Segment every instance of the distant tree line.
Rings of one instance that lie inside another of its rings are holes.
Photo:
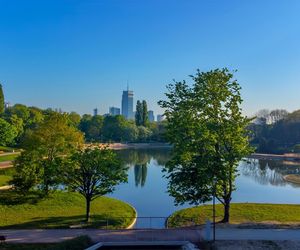
[[[0,87],[0,146],[22,146],[22,142],[27,134],[34,129],[42,125],[44,121],[55,114],[64,118],[70,126],[81,131],[84,135],[86,142],[164,142],[164,138],[163,135],[165,126],[165,122],[149,122],[148,119],[147,103],[144,101],[137,101],[137,110],[135,120],[127,120],[121,115],[112,116],[108,115],[104,116],[98,115],[94,116],[87,114],[81,116],[75,112],[65,113],[58,113],[51,109],[45,109],[45,110],[35,107],[30,107],[20,104],[15,104],[14,106],[5,108],[4,105],[4,97],[1,84]]]
[[[297,110],[289,114],[286,110],[276,110],[270,111],[266,110],[262,110],[257,113],[254,122],[249,125],[249,129],[251,132],[251,143],[256,146],[256,151],[262,153],[274,153],[278,154],[290,152],[300,152],[300,110]]]

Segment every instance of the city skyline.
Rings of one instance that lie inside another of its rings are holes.
[[[227,67],[232,70],[237,69],[236,77],[241,85],[244,111],[247,115],[252,115],[258,110],[265,108],[271,109],[282,108],[291,111],[299,109],[298,94],[300,90],[300,50],[298,46],[300,39],[300,2],[293,0],[288,2],[278,1],[253,1],[249,2],[237,1],[227,2],[175,1],[134,1],[125,3],[121,1],[78,1],[71,4],[64,1],[20,1],[14,0],[0,2],[0,6],[3,12],[0,18],[0,28],[2,36],[0,47],[1,56],[0,69],[0,81],[3,85],[6,96],[6,101],[44,108],[57,107],[69,112],[75,111],[80,114],[89,113],[97,106],[99,113],[106,113],[109,106],[119,106],[119,95],[114,94],[123,88],[127,80],[137,96],[147,101],[149,108],[158,114],[163,112],[156,102],[164,98],[165,86],[173,81],[189,80],[189,75],[195,74],[197,68],[204,71],[217,68]]]

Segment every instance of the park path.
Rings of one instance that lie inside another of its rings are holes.
[[[150,229],[116,230],[79,229],[37,229],[33,230],[0,230],[0,235],[5,235],[7,238],[7,242],[14,243],[48,243],[57,242],[73,238],[82,235],[88,235],[94,242],[107,242],[130,241],[182,241],[199,242],[203,235],[200,229]],[[226,229],[216,229],[216,240],[274,240],[279,241],[283,240],[294,241],[300,241],[300,229],[236,229],[232,228]]]
[[[0,230],[0,235],[6,236],[6,243],[49,243],[58,242],[66,240],[71,239],[78,236],[85,235],[89,236],[94,242],[116,242],[125,241],[129,242],[142,241],[182,241],[199,242],[201,238],[201,231],[192,229],[191,230],[185,229],[143,229],[121,230],[108,230],[86,229],[36,229],[32,230]]]

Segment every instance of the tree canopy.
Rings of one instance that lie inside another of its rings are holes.
[[[167,100],[159,102],[160,106],[166,110],[165,115],[167,119],[166,136],[167,140],[173,145],[173,151],[171,160],[167,164],[165,169],[168,180],[169,178],[168,191],[174,197],[177,204],[188,202],[192,204],[199,204],[210,200],[215,190],[218,199],[224,206],[224,222],[228,222],[229,218],[229,211],[232,191],[234,190],[234,182],[237,172],[237,166],[240,160],[251,152],[246,129],[250,120],[242,115],[240,106],[242,102],[240,94],[240,87],[237,81],[233,78],[233,74],[227,69],[217,69],[207,72],[203,72],[197,71],[196,75],[192,76],[193,84],[191,87],[184,81],[178,82],[168,85]]]

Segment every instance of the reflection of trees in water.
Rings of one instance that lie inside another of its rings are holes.
[[[293,166],[289,165],[283,165],[282,161],[274,160],[264,160],[250,159],[246,162],[242,162],[240,165],[240,171],[242,175],[247,176],[253,178],[257,182],[264,185],[269,184],[277,186],[284,186],[287,182],[283,178],[284,175],[291,174],[300,174],[300,166],[294,165]]]
[[[116,151],[119,157],[123,163],[130,167],[134,168],[135,181],[135,185],[143,187],[145,185],[147,176],[147,168],[151,160],[155,160],[154,164],[158,166],[165,166],[165,165],[170,158],[170,149],[166,148],[153,148],[151,149],[130,149],[120,150]]]
[[[138,188],[139,184],[142,188],[144,186],[146,182],[147,172],[147,165],[145,164],[141,165],[135,165],[134,168],[135,182],[135,184]]]

